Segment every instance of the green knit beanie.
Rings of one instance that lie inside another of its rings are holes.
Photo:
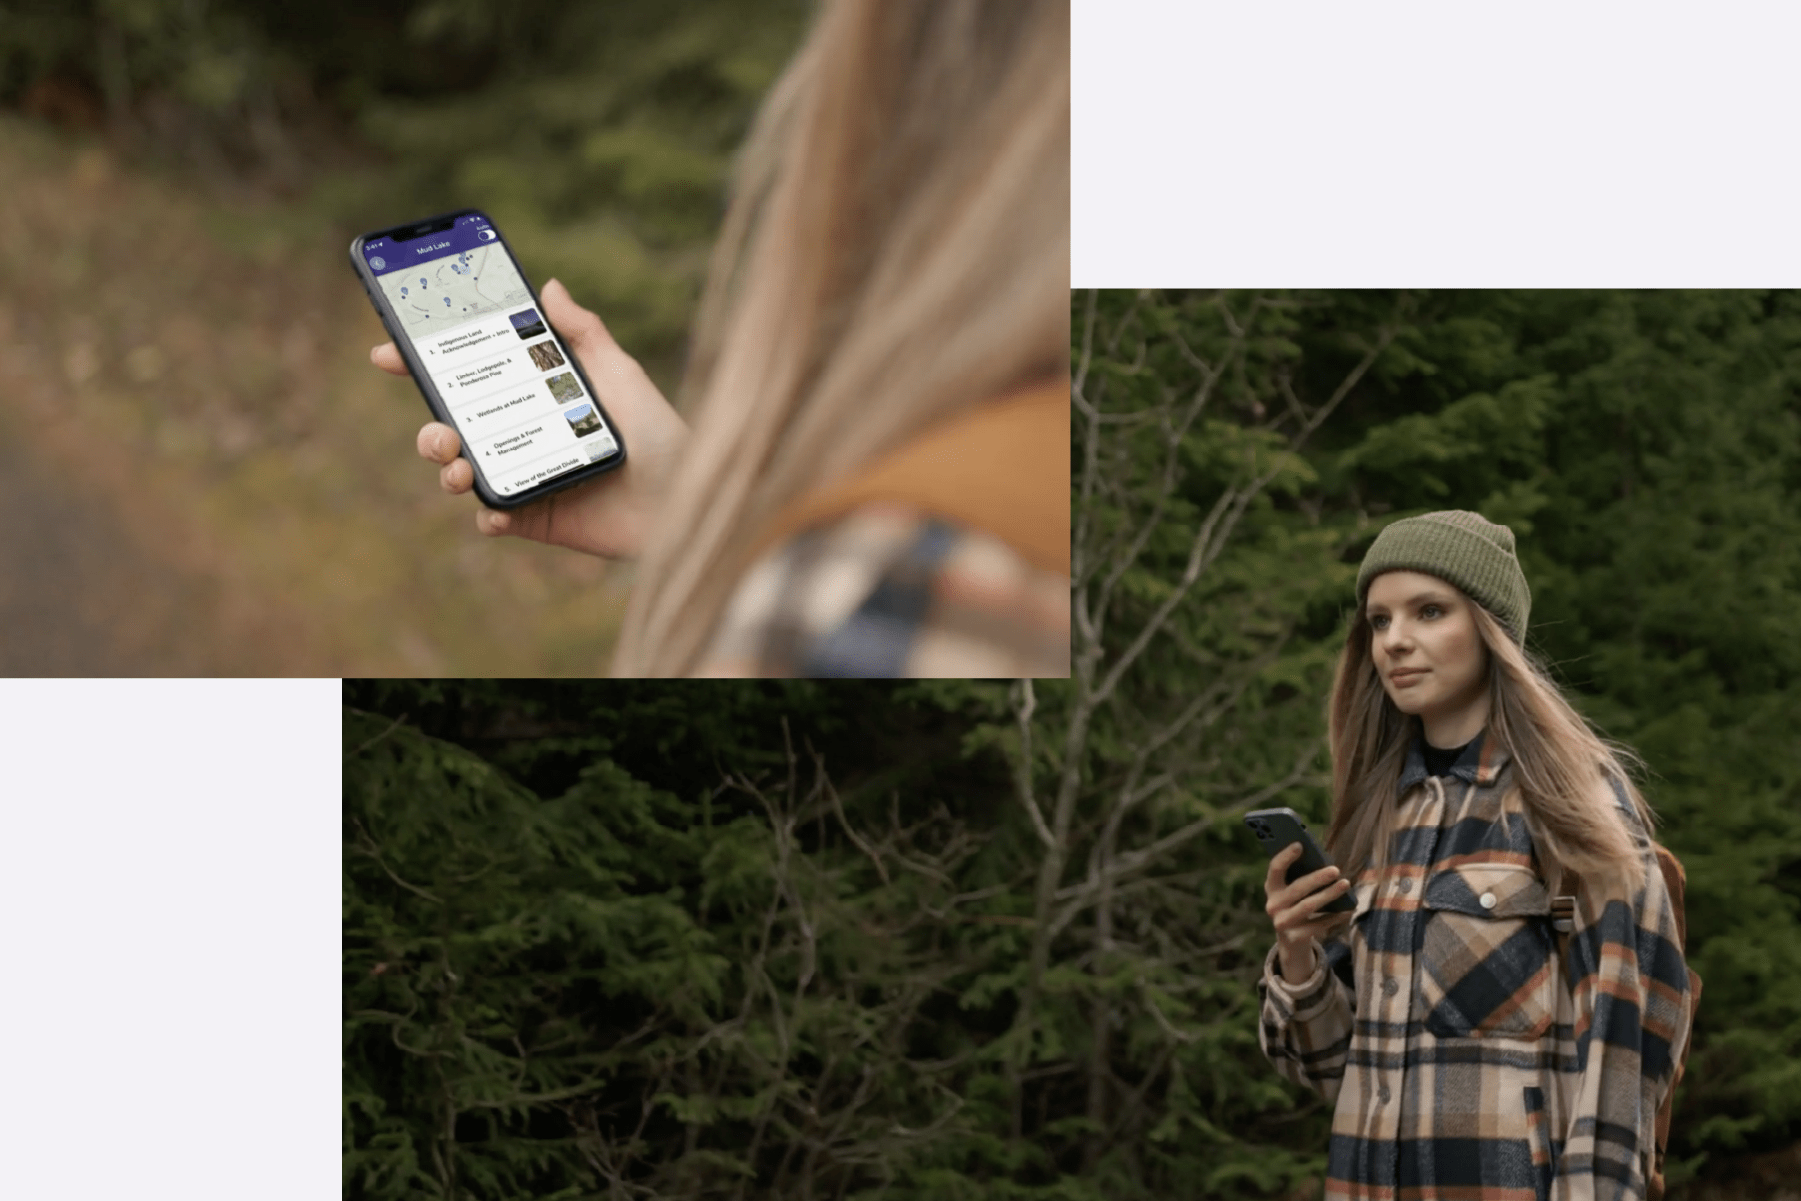
[[[1431,574],[1452,583],[1497,617],[1522,646],[1532,599],[1515,553],[1514,535],[1507,526],[1494,523],[1471,511],[1450,510],[1434,512],[1393,522],[1381,531],[1365,556],[1357,576],[1357,601],[1361,608],[1373,577],[1386,571],[1411,570]]]

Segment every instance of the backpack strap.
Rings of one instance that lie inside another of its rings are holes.
[[[1552,925],[1558,937],[1560,957],[1566,957],[1568,937],[1573,930],[1577,901],[1576,891],[1580,886],[1580,877],[1575,873],[1565,871],[1560,864],[1556,871],[1556,877],[1550,884]]]
[[[1035,567],[1065,575],[1070,572],[1069,469],[1070,406],[1067,379],[1055,379],[945,417],[848,476],[801,496],[780,511],[754,540],[751,560],[802,530],[830,522],[869,502],[903,502],[938,518],[994,535]]]

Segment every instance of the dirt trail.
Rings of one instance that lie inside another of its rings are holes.
[[[220,639],[217,588],[202,578],[181,573],[142,548],[105,502],[72,487],[69,480],[25,455],[17,444],[0,444],[0,531],[0,676],[154,676],[199,675],[254,670],[264,658],[254,647],[232,646]]]

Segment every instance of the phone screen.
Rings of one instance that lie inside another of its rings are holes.
[[[450,228],[415,239],[374,238],[363,243],[362,254],[400,325],[395,335],[408,339],[462,438],[465,457],[478,466],[497,495],[512,496],[617,453],[619,443],[571,365],[569,351],[542,316],[512,256],[485,216],[460,214]]]

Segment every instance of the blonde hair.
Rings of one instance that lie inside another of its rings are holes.
[[[1644,860],[1616,803],[1609,780],[1618,783],[1650,838],[1654,832],[1654,815],[1627,771],[1643,765],[1632,750],[1604,738],[1571,706],[1541,663],[1522,649],[1493,614],[1465,596],[1488,657],[1489,718],[1486,735],[1508,751],[1541,872],[1551,881],[1559,869],[1635,893],[1644,883]],[[1382,686],[1371,651],[1372,627],[1359,605],[1338,661],[1327,714],[1333,771],[1333,813],[1327,841],[1330,854],[1347,876],[1386,865],[1395,823],[1398,784],[1417,720],[1397,710]]]
[[[624,619],[612,668],[616,675],[684,675],[695,667],[748,561],[753,538],[790,500],[840,478],[939,419],[1068,370],[1069,20],[1067,0],[828,0],[807,41],[765,103],[739,162],[734,198],[712,263],[684,394],[693,400],[693,435],[650,537]]]

